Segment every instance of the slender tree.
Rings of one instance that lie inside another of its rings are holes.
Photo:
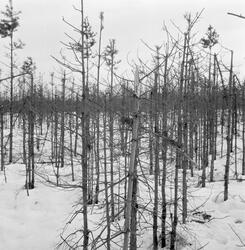
[[[3,17],[0,21],[0,36],[3,38],[9,38],[10,40],[10,93],[10,123],[9,144],[9,162],[12,162],[13,158],[13,101],[14,89],[13,83],[14,85],[14,52],[16,49],[20,49],[23,47],[23,43],[21,41],[15,42],[14,39],[14,34],[19,26],[19,16],[20,12],[15,12],[13,8],[13,4],[12,0],[9,0],[9,4],[6,6],[6,10],[2,12]]]
[[[96,171],[96,179],[95,196],[94,200],[95,204],[97,204],[99,199],[99,192],[100,172],[100,166],[99,168],[100,162],[100,156],[99,152],[100,152],[99,148],[100,136],[100,109],[98,109],[97,113],[96,122],[96,137],[97,135],[96,142],[96,153],[95,157]],[[99,108],[99,101],[100,85],[100,78],[101,58],[101,52],[102,36],[102,32],[104,28],[103,23],[104,19],[104,15],[102,11],[100,14],[100,24],[99,39],[98,58],[97,70],[96,89],[97,104]]]
[[[35,120],[34,99],[34,80],[33,75],[36,68],[36,67],[31,57],[29,57],[24,63],[22,67],[23,72],[28,75],[29,75],[30,81],[29,95],[27,98],[28,119],[28,150],[27,171],[27,175],[28,179],[26,181],[26,188],[29,189],[33,189],[35,184],[35,170],[34,145],[34,130]]]
[[[231,92],[232,94],[233,76],[233,51],[231,51],[231,61],[230,68],[229,85],[228,107],[227,127],[227,138],[226,136],[227,144],[227,148],[226,161],[224,179],[224,201],[228,200],[228,193],[229,177],[230,163],[231,145],[231,125],[232,99]]]
[[[105,61],[110,70],[110,96],[109,123],[109,131],[110,131],[109,135],[109,139],[110,143],[109,142],[110,152],[110,177],[111,183],[110,187],[111,197],[111,213],[112,221],[114,221],[115,217],[115,210],[114,189],[114,120],[113,107],[112,103],[113,99],[114,78],[114,72],[116,65],[121,61],[116,61],[115,57],[118,52],[118,51],[115,46],[115,40],[111,39],[105,49],[104,56]]]
[[[157,52],[156,57],[156,70],[154,80],[154,92],[153,97],[154,95],[154,123],[155,143],[155,147],[154,174],[154,198],[153,219],[153,249],[156,250],[158,249],[158,209],[159,201],[158,196],[159,186],[158,182],[159,178],[159,138],[160,134],[159,123],[159,114],[158,99],[159,77],[159,52],[160,48],[158,46],[156,49]]]
[[[135,219],[132,220],[132,212],[135,199],[136,199],[134,191],[135,189],[135,184],[138,182],[134,179],[138,177],[137,176],[136,171],[137,173],[137,166],[136,162],[138,149],[138,141],[140,118],[140,103],[139,99],[140,95],[140,91],[141,87],[140,86],[138,69],[136,69],[135,76],[135,84],[134,103],[135,101],[134,108],[133,130],[132,133],[132,142],[129,166],[128,181],[128,186],[126,204],[126,213],[124,225],[124,237],[123,250],[125,250],[129,249],[128,247],[129,237],[129,233],[133,234],[137,232],[133,231],[132,233],[131,229],[132,225],[131,224],[133,220],[135,223]],[[134,213],[134,216],[136,216],[136,213]],[[131,247],[130,250],[134,250]]]
[[[187,44],[187,36],[185,32],[184,40],[183,55],[182,59],[180,76],[179,85],[178,101],[177,114],[178,123],[177,134],[177,141],[179,146],[182,145],[182,138],[183,140],[182,129],[183,126],[182,121],[182,110],[181,112],[182,106],[183,93],[184,75],[184,70],[186,54]],[[178,210],[177,212],[178,206],[178,182],[179,170],[181,167],[181,158],[182,158],[180,153],[177,148],[176,153],[176,158],[174,186],[174,212],[172,224],[171,238],[170,241],[170,249],[173,250],[175,249],[176,235],[177,226],[178,222]]]

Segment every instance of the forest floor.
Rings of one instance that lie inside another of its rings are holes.
[[[24,187],[25,181],[25,169],[24,165],[18,164],[6,165],[6,171],[7,183],[5,183],[3,172],[0,173],[0,250],[50,250],[55,248],[60,240],[59,236],[71,215],[74,210],[74,205],[81,196],[81,189],[69,189],[57,188],[38,177],[37,176],[35,189],[29,191],[31,195],[27,196],[27,191]],[[224,166],[224,158],[215,161],[215,182],[207,184],[204,189],[197,185],[197,175],[193,179],[189,179],[189,196],[188,201],[189,211],[188,222],[184,225],[179,224],[179,234],[184,242],[180,243],[178,248],[184,250],[196,250],[200,249],[209,250],[237,250],[245,249],[245,182],[240,175],[236,181],[233,177],[233,172],[231,169],[231,180],[229,186],[229,200],[224,202],[223,192],[224,184],[223,180]],[[151,249],[152,235],[152,229],[149,229],[149,233],[145,232],[143,236],[143,240],[140,249]],[[91,220],[96,219],[96,208],[94,216],[89,211]]]
[[[24,187],[25,181],[25,169],[24,165],[16,164],[6,166],[7,183],[6,184],[2,173],[0,173],[0,250],[49,250],[54,249],[59,240],[59,235],[67,220],[72,209],[72,205],[75,201],[77,196],[75,191],[49,186],[38,178],[36,182],[35,189],[29,191],[29,196],[27,196],[27,191]]]
[[[189,189],[189,209],[191,213],[189,216],[189,222],[182,228],[183,234],[190,244],[186,245],[182,250],[198,249],[211,250],[238,250],[245,249],[245,176],[238,175],[235,179],[234,168],[234,161],[231,166],[230,171],[229,194],[229,199],[224,202],[224,181],[225,157],[216,160],[215,162],[214,183],[207,182],[206,187],[205,188],[197,187],[193,187]],[[238,173],[241,173],[241,162],[239,159],[238,168]]]
[[[208,183],[206,188],[199,189],[192,193],[192,204],[194,211],[190,218],[190,222],[186,224],[186,226],[181,229],[185,232],[186,237],[191,244],[183,248],[186,250],[195,249],[218,250],[232,250],[245,249],[245,181],[241,182],[231,181],[229,187],[229,200],[224,202],[223,191],[223,182]],[[200,209],[195,210],[195,206]]]

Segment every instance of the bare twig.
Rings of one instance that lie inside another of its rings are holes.
[[[245,243],[244,242],[238,234],[233,228],[230,224],[228,224],[231,229],[233,232],[237,237],[241,243],[243,248],[244,246],[245,248]]]
[[[234,16],[244,19],[245,19],[245,16],[244,16],[240,14],[241,15],[229,12],[226,14]]]

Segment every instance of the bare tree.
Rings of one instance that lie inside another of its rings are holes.
[[[0,35],[2,38],[6,38],[6,37],[10,38],[10,123],[9,144],[9,162],[12,162],[13,158],[13,105],[14,85],[13,87],[14,81],[14,52],[16,49],[20,49],[23,47],[23,43],[20,40],[17,42],[14,41],[14,33],[16,32],[19,25],[19,16],[20,12],[15,12],[13,8],[13,4],[12,0],[9,0],[9,4],[6,6],[6,10],[2,13],[4,17],[4,18],[0,20]]]
[[[232,103],[232,98],[231,94],[233,82],[233,51],[231,51],[231,59],[230,70],[229,83],[228,104],[228,108],[227,127],[227,138],[226,136],[227,144],[227,148],[226,161],[224,179],[224,201],[228,200],[228,194],[229,176],[230,163],[231,145],[231,121]]]
[[[128,246],[129,238],[129,234],[131,230],[132,215],[132,211],[134,202],[132,200],[134,199],[133,195],[134,185],[136,183],[135,178],[137,178],[136,173],[136,169],[137,167],[136,162],[138,142],[139,138],[138,137],[139,132],[140,116],[140,109],[139,111],[140,105],[139,99],[140,95],[140,90],[141,88],[139,78],[139,74],[138,69],[136,69],[135,76],[135,89],[134,100],[135,104],[134,108],[133,123],[132,142],[129,166],[128,179],[128,187],[126,203],[126,213],[124,225],[124,237],[123,250],[125,250],[129,249]],[[134,249],[129,248],[132,250]]]

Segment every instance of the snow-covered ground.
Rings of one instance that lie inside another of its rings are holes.
[[[200,208],[194,211],[190,219],[191,222],[186,225],[185,230],[187,230],[185,233],[187,240],[192,244],[185,247],[185,250],[195,249],[218,250],[232,250],[245,249],[245,181],[241,182],[231,181],[229,187],[229,200],[224,202],[223,189],[225,184],[220,181],[213,183],[209,183],[206,188],[200,188],[193,191],[191,201],[193,209]]]
[[[0,250],[49,250],[54,249],[59,240],[59,236],[72,210],[72,205],[77,197],[75,191],[66,190],[55,187],[48,186],[39,179],[37,178],[36,186],[35,189],[29,191],[30,195],[27,197],[27,192],[24,187],[25,181],[25,170],[24,165],[19,165],[16,164],[7,166],[6,165],[7,184],[4,180],[3,173],[0,173]]]
[[[6,167],[7,183],[4,182],[3,174],[1,172],[0,195],[0,234],[1,250],[45,250],[54,249],[57,244],[60,240],[59,236],[72,211],[72,206],[75,202],[78,196],[78,190],[66,190],[48,185],[37,178],[36,188],[30,191],[30,196],[27,196],[27,192],[24,188],[25,178],[25,170],[23,165],[14,164]],[[190,221],[184,226],[180,226],[180,232],[190,244],[186,245],[183,250],[197,249],[216,250],[239,250],[244,248],[245,238],[245,181],[240,181],[232,180],[229,186],[229,201],[223,202],[223,182],[219,181],[212,183],[208,183],[206,188],[202,188],[198,187],[190,189],[189,208],[192,213],[189,218]],[[141,245],[141,249],[149,249],[151,238],[151,228],[149,235],[145,235],[145,248]],[[146,241],[150,241],[148,245]]]
[[[181,230],[186,238],[191,244],[187,245],[183,250],[197,249],[212,250],[232,250],[245,249],[245,176],[239,175],[236,181],[235,177],[234,160],[232,157],[230,168],[229,197],[228,201],[224,201],[224,196],[223,192],[224,188],[224,181],[225,157],[218,158],[215,162],[214,182],[211,183],[207,182],[206,188],[196,187],[191,187],[189,190],[189,204],[188,204],[190,212],[189,221]],[[238,155],[239,160],[237,166],[238,173],[241,173],[241,150]]]

